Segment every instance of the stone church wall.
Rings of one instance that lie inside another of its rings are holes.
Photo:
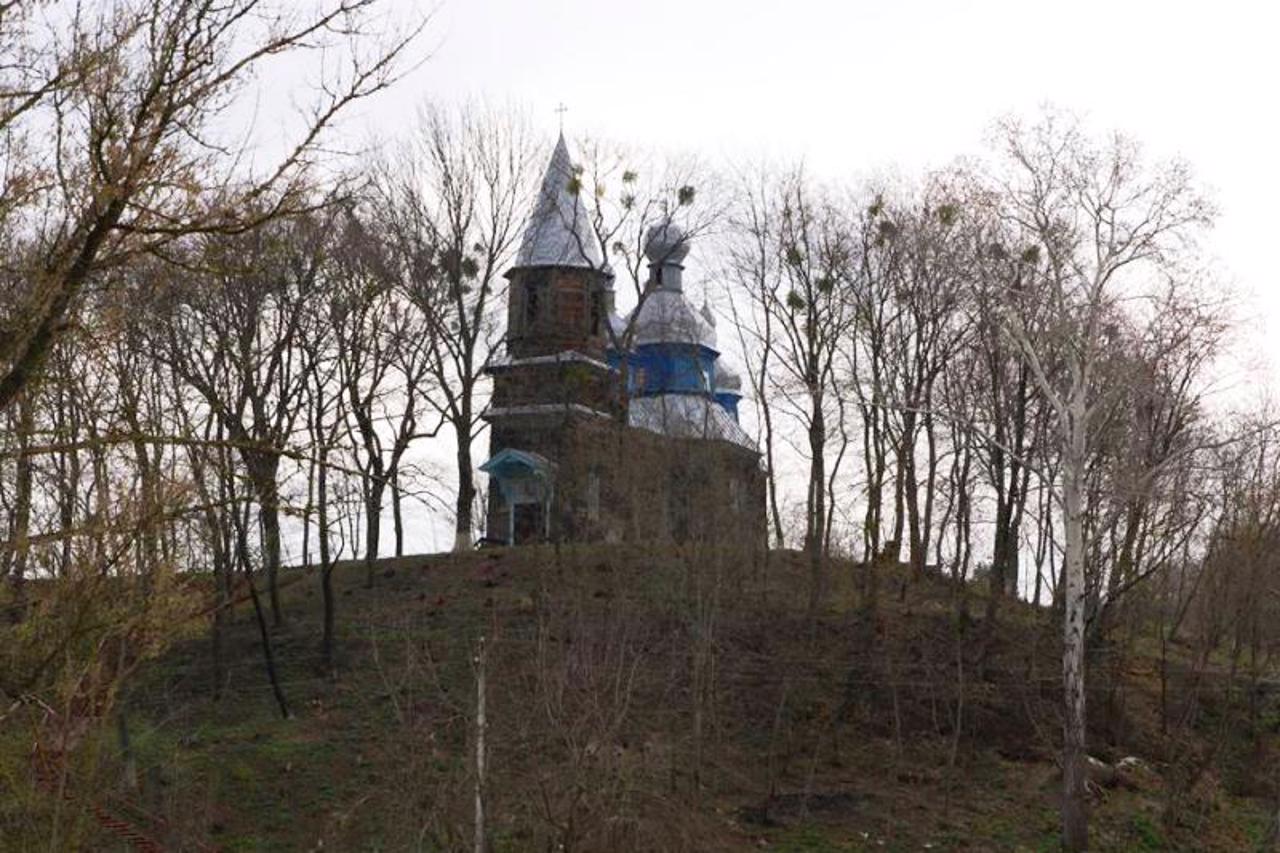
[[[756,453],[727,442],[675,439],[600,418],[562,416],[494,430],[493,447],[510,447],[538,453],[556,463],[555,494],[551,509],[551,539],[580,542],[682,542],[757,541],[764,545],[765,479]],[[506,530],[506,510],[499,495],[489,494],[489,531]]]

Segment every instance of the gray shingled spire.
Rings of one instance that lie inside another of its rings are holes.
[[[599,269],[603,267],[601,251],[591,226],[586,206],[579,193],[573,191],[578,178],[562,133],[556,145],[542,183],[534,210],[527,226],[514,264],[515,268],[543,266],[573,267]]]

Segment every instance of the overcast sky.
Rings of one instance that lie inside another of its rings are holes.
[[[567,104],[566,131],[728,159],[803,159],[815,173],[835,180],[896,171],[910,176],[980,150],[989,124],[1005,112],[1032,113],[1046,101],[1081,114],[1095,130],[1120,129],[1141,140],[1154,157],[1181,156],[1190,162],[1222,211],[1211,247],[1244,301],[1240,350],[1262,350],[1262,366],[1236,368],[1227,384],[1251,393],[1280,377],[1280,296],[1275,285],[1272,232],[1280,218],[1276,87],[1280,77],[1280,14],[1268,2],[962,2],[676,0],[446,0],[438,4],[427,39],[434,55],[394,90],[349,119],[346,130],[392,137],[407,130],[422,100],[479,97],[518,104],[553,138],[559,102]],[[397,0],[402,16],[434,7],[418,0]]]
[[[1280,77],[1280,13],[1268,2],[887,2],[705,0],[445,0],[437,4],[400,0],[399,15],[436,8],[427,39],[434,56],[404,82],[347,124],[394,136],[424,98],[480,97],[519,104],[554,136],[559,102],[567,105],[566,130],[728,159],[802,158],[817,174],[834,179],[892,172],[914,174],[979,151],[992,120],[1008,112],[1030,113],[1046,102],[1078,112],[1097,130],[1120,129],[1140,139],[1155,157],[1180,156],[1190,161],[1222,210],[1212,247],[1247,304],[1245,340],[1266,349],[1269,365],[1280,365],[1280,297],[1275,286],[1272,231],[1280,220],[1280,171],[1276,87]]]

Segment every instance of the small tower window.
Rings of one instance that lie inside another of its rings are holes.
[[[548,286],[548,277],[545,271],[538,271],[530,274],[525,287],[524,318],[526,328],[532,327],[538,322],[542,308],[541,304],[543,294]]]
[[[538,289],[531,283],[527,289],[525,307],[525,316],[526,324],[531,325],[535,322],[538,314],[539,304],[539,296]]]
[[[570,333],[581,334],[586,322],[586,308],[584,294],[580,291],[565,288],[558,291],[556,295],[557,305],[557,311],[562,329]]]
[[[600,334],[600,328],[603,311],[602,300],[602,295],[599,290],[594,290],[591,295],[590,320],[590,334],[593,336]]]

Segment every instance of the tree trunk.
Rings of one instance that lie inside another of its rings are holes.
[[[1001,541],[999,581],[1001,585],[1000,594],[1010,598],[1016,598],[1019,584],[1019,535],[1021,516],[1025,503],[1026,469],[1017,459],[1011,460],[1000,531]]]
[[[809,614],[811,625],[815,625],[819,607],[825,592],[825,584],[823,558],[823,539],[826,509],[825,500],[826,483],[825,470],[825,424],[821,395],[815,394],[808,433],[809,447],[811,453],[807,521],[805,547],[810,564]]]
[[[1102,609],[1096,622],[1095,631],[1098,635],[1105,635],[1112,625],[1116,623],[1118,601],[1123,585],[1130,582],[1137,571],[1136,553],[1139,534],[1143,521],[1143,501],[1133,499],[1127,506],[1125,516],[1125,527],[1120,550],[1114,566],[1108,577],[1106,601],[1102,605]]]
[[[94,501],[91,519],[94,530],[90,537],[92,545],[90,562],[94,565],[105,565],[109,559],[108,555],[116,549],[109,523],[111,512],[112,482],[107,473],[106,452],[96,440],[100,437],[91,422],[87,436],[94,446],[90,453]]]
[[[307,494],[302,513],[301,563],[304,566],[310,566],[311,562],[310,541],[310,532],[317,468],[317,461],[313,458],[308,461],[307,470]],[[310,431],[315,434],[314,426]]]
[[[373,588],[375,565],[380,549],[381,513],[386,479],[381,471],[375,471],[369,478],[369,484],[366,491],[365,510],[365,553],[364,558],[366,573],[366,588]]]
[[[904,470],[904,494],[907,518],[908,550],[908,560],[911,567],[913,577],[919,577],[923,572],[925,557],[922,550],[921,513],[919,505],[919,485],[916,475],[914,447],[899,460]]]
[[[22,621],[25,614],[25,592],[26,573],[29,557],[29,543],[33,488],[33,463],[30,451],[31,436],[34,429],[34,406],[29,392],[21,395],[18,400],[18,433],[17,438],[19,453],[16,463],[16,489],[12,533],[12,554],[9,566],[13,591],[13,605],[10,619],[15,623]]]
[[[895,463],[894,495],[894,509],[893,532],[892,538],[884,543],[883,550],[891,563],[896,563],[900,560],[901,546],[905,523],[904,498],[904,488],[905,472],[900,453]]]
[[[214,608],[212,624],[211,649],[213,661],[212,674],[212,695],[215,702],[219,699],[226,682],[225,639],[229,617],[228,609],[230,604],[230,578],[231,566],[230,557],[220,542],[213,546],[214,588]],[[216,531],[211,531],[211,538],[217,535]]]
[[[273,694],[283,718],[289,719],[291,714],[278,677],[270,634],[254,579],[251,560],[248,548],[246,524],[237,517],[237,545],[253,607],[263,649],[265,667]]]
[[[1051,508],[1052,497],[1046,483],[1042,480],[1038,488],[1036,516],[1037,527],[1036,542],[1033,558],[1036,571],[1034,590],[1031,600],[1036,605],[1040,605],[1044,578],[1043,568],[1048,554],[1048,550],[1052,544],[1049,534],[1049,526],[1041,521],[1046,517],[1046,510]]]
[[[785,540],[778,499],[777,469],[775,462],[773,415],[767,388],[768,378],[770,374],[769,361],[772,351],[772,329],[771,314],[767,311],[763,315],[764,333],[761,349],[761,358],[757,372],[752,377],[752,388],[759,411],[764,432],[764,442],[767,480],[766,480],[769,517],[772,525],[775,547],[780,549],[784,546]]]
[[[323,621],[321,655],[323,668],[327,672],[333,672],[334,646],[335,604],[333,592],[332,577],[333,562],[330,543],[330,522],[328,508],[327,469],[327,453],[322,452],[316,478],[317,502],[318,547],[320,558],[320,574],[323,608]]]
[[[465,416],[465,424],[454,424],[457,435],[457,450],[456,461],[458,477],[458,488],[455,508],[456,520],[455,551],[467,551],[473,547],[473,528],[472,509],[475,498],[474,473],[472,469],[470,437],[470,418]]]
[[[59,454],[59,522],[62,530],[70,530],[74,527],[76,511],[76,498],[81,477],[81,464],[78,451],[74,449]],[[58,565],[60,576],[66,577],[71,571],[74,537],[64,537],[61,545]],[[67,437],[73,441],[79,436],[79,427],[73,424],[68,426]]]
[[[864,463],[868,472],[866,492],[866,507],[863,533],[864,559],[869,567],[881,552],[881,538],[883,530],[883,512],[884,488],[887,469],[887,460],[883,445],[883,434],[881,426],[881,410],[871,405],[863,405],[862,410],[864,422]]]
[[[927,457],[927,473],[924,481],[925,497],[921,519],[919,541],[919,557],[913,560],[913,566],[918,574],[922,574],[925,569],[932,531],[934,507],[937,487],[938,469],[938,456],[936,432],[932,414],[926,413],[924,417],[924,428],[926,437]]]
[[[895,503],[895,514],[892,558],[895,563],[901,558],[901,547],[909,515],[912,524],[918,524],[918,515],[916,509],[914,454],[915,449],[916,415],[914,410],[903,411],[902,429],[896,448]]]
[[[213,561],[214,605],[211,636],[212,670],[212,699],[217,702],[228,681],[225,654],[226,633],[233,616],[233,577],[236,549],[235,531],[238,508],[234,476],[228,455],[222,450],[214,451],[217,455],[213,464],[217,495],[211,494],[207,477],[209,469],[202,450],[192,448],[188,456],[192,474],[204,506],[202,513]],[[223,431],[219,425],[213,441],[215,445],[223,441]]]
[[[268,578],[269,596],[273,625],[278,628],[284,624],[283,608],[280,601],[278,577],[281,560],[281,546],[278,493],[275,487],[275,481],[272,477],[271,487],[260,509],[260,518],[262,523],[264,560]]]
[[[770,517],[774,533],[775,547],[780,548],[784,547],[785,540],[779,507],[777,477],[775,464],[774,441],[771,407],[767,401],[761,400],[761,411],[764,424],[768,496]]]
[[[242,457],[248,470],[259,505],[259,519],[262,537],[263,558],[267,576],[273,626],[278,627],[283,626],[284,618],[279,598],[278,577],[281,560],[281,549],[279,507],[279,495],[277,481],[280,458],[277,454],[254,450],[242,451]]]
[[[129,369],[117,369],[122,415],[131,433],[131,444],[137,469],[142,511],[137,539],[138,559],[144,582],[149,590],[159,563],[160,533],[163,527],[163,514],[160,504],[160,489],[156,470],[159,460],[153,465],[149,447],[143,436],[143,427],[141,419],[141,396]]]
[[[140,427],[136,422],[131,428],[136,431],[133,445],[135,460],[138,470],[144,517],[141,521],[138,538],[138,548],[140,567],[146,584],[152,584],[159,564],[159,532],[163,524],[163,510],[160,504],[160,491],[157,474],[153,468],[146,443],[136,435]]]
[[[1065,433],[1062,464],[1064,515],[1064,584],[1065,588],[1063,670],[1064,694],[1063,792],[1062,819],[1064,850],[1083,851],[1088,849],[1088,821],[1086,791],[1086,751],[1085,638],[1084,634],[1085,598],[1083,511],[1082,493],[1085,461],[1085,408],[1082,389],[1078,389],[1071,402],[1069,423],[1061,425]]]
[[[401,558],[404,554],[404,528],[402,510],[402,495],[399,482],[398,464],[391,477],[393,521],[395,544],[395,556]]]

